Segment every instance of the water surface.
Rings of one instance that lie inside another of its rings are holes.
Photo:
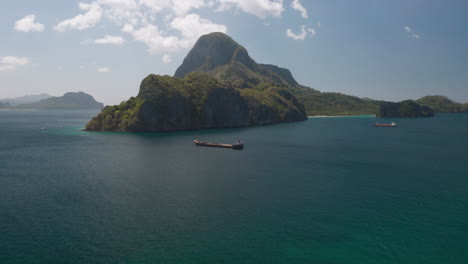
[[[468,238],[468,114],[447,114],[428,119],[379,120],[372,117],[350,118],[312,118],[304,122],[250,128],[151,134],[109,133],[93,133],[80,131],[96,111],[0,111],[0,263],[328,263],[466,263]],[[193,139],[228,143],[241,138],[245,144],[245,150],[194,147]],[[376,128],[371,125],[377,122],[398,122],[399,128]]]

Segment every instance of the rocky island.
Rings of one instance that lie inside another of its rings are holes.
[[[339,93],[321,92],[298,83],[288,69],[269,64],[259,64],[250,57],[246,49],[224,33],[212,33],[203,36],[197,41],[175,73],[174,77],[151,74],[142,81],[138,95],[118,105],[106,107],[85,126],[87,131],[97,131],[154,132],[239,127],[300,121],[305,120],[308,115],[349,115],[374,114],[380,117],[432,117],[438,110],[445,111],[445,106],[460,112],[468,107],[451,101],[437,99],[424,97],[416,101],[409,100],[397,103],[355,97]],[[435,111],[431,107],[438,107]]]
[[[155,132],[220,128],[243,127],[257,125],[291,122],[306,120],[307,116],[303,106],[289,88],[289,81],[268,68],[256,63],[248,54],[245,48],[223,33],[211,33],[200,38],[184,60],[183,64],[178,68],[174,77],[168,76],[150,75],[142,81],[138,95],[116,106],[108,106],[85,126],[87,131],[95,131]]]

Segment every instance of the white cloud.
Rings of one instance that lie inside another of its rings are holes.
[[[158,13],[166,9],[170,9],[174,12],[176,16],[183,16],[189,13],[194,9],[199,9],[204,7],[215,8],[219,11],[225,11],[234,7],[238,8],[247,13],[249,13],[262,18],[269,16],[280,16],[284,10],[283,5],[283,0],[140,0],[140,4],[145,6],[151,8],[153,12]]]
[[[139,4],[134,0],[96,0],[103,10],[103,15],[110,20],[118,25],[120,25],[125,22],[126,23],[130,23],[134,25],[138,24],[140,21],[144,20],[145,17],[143,13],[139,11]]]
[[[411,38],[415,39],[419,39],[421,36],[418,34],[414,33],[412,29],[408,26],[405,26],[404,29],[410,36]]]
[[[180,32],[182,36],[180,43],[181,46],[185,48],[190,48],[196,41],[202,35],[214,32],[221,32],[226,33],[228,28],[224,25],[218,24],[213,23],[207,19],[202,18],[196,14],[190,14],[184,17],[178,17],[170,22],[170,27]]]
[[[29,58],[25,57],[22,57],[7,56],[3,57],[0,57],[0,71],[13,71],[17,69],[22,66],[24,66],[31,63],[29,62],[31,62]]]
[[[7,71],[13,71],[17,69],[17,67],[16,66],[8,65],[1,65],[0,63],[0,72]]]
[[[88,4],[79,2],[79,7],[87,13],[78,15],[73,18],[65,20],[59,23],[54,29],[60,32],[64,32],[72,29],[83,30],[94,27],[101,19],[103,15],[103,10],[99,3],[95,2]]]
[[[316,30],[314,28],[310,28],[306,30],[310,33],[310,34],[312,38],[317,34]]]
[[[105,44],[118,45],[122,45],[125,43],[125,39],[124,38],[120,36],[115,36],[107,35],[103,38],[102,38],[94,40],[94,43],[97,44]]]
[[[137,29],[130,32],[136,41],[140,41],[146,44],[150,53],[154,54],[160,51],[176,51],[179,47],[179,39],[174,36],[164,36],[164,32],[160,30],[157,26],[153,25],[147,25],[138,29]]]
[[[201,35],[213,32],[226,32],[227,28],[226,26],[213,23],[211,21],[202,18],[196,14],[190,14],[184,17],[176,17],[169,23],[168,27],[179,32],[180,37],[165,34],[165,30],[160,30],[158,26],[150,24],[137,29],[125,25],[124,30],[132,35],[135,40],[145,43],[148,47],[150,53],[154,54],[163,51],[175,51],[181,48],[190,48]]]
[[[111,70],[107,67],[100,67],[102,68],[98,68],[97,71],[101,73],[109,73],[110,71]]]
[[[303,40],[310,34],[311,37],[313,38],[317,33],[315,29],[313,28],[306,28],[304,24],[303,26],[302,24],[300,33],[295,33],[290,29],[288,28],[286,32],[287,37],[292,39],[295,40]]]
[[[131,24],[125,24],[122,28],[121,30],[126,33],[130,33],[133,32],[134,28]]]
[[[158,13],[165,9],[170,9],[178,16],[182,16],[187,14],[193,9],[198,9],[209,5],[205,0],[140,0],[140,5],[143,5],[151,9],[153,12]]]
[[[229,9],[232,7],[236,7],[247,13],[249,13],[263,19],[268,16],[279,17],[284,10],[283,4],[283,0],[216,0],[220,5],[218,8],[219,11],[224,11]]]
[[[293,0],[291,4],[291,7],[295,10],[300,12],[302,17],[304,18],[308,18],[307,9],[303,7],[300,1],[301,0]]]
[[[170,55],[166,54],[164,54],[162,58],[162,60],[164,64],[168,64],[172,62],[172,59]]]
[[[263,19],[267,17],[280,17],[283,11],[283,0],[95,0],[88,3],[79,2],[79,7],[83,12],[72,18],[61,21],[53,29],[62,32],[73,30],[84,30],[95,27],[99,22],[105,19],[119,28],[123,32],[129,34],[134,41],[142,42],[148,47],[148,51],[152,54],[163,52],[172,52],[182,49],[190,48],[201,35],[213,32],[227,32],[227,26],[215,23],[192,12],[196,9],[206,8],[217,11],[227,11],[235,8]],[[83,41],[82,44],[112,44],[121,45],[126,41],[121,37],[107,36],[101,39]]]
[[[14,28],[16,31],[23,32],[31,32],[33,31],[40,32],[44,31],[45,27],[44,25],[38,22],[34,22],[34,21],[36,17],[35,15],[31,14],[17,21],[16,22]]]
[[[134,0],[98,0],[99,3],[103,5],[107,5],[111,7],[115,7],[127,9],[136,9],[138,6],[137,2]]]
[[[4,57],[0,57],[0,62],[1,64],[5,64],[17,66],[21,66],[26,65],[30,63],[30,59],[26,57],[21,57],[8,56]]]
[[[293,33],[291,29],[288,28],[286,32],[288,38],[290,38],[296,40],[304,40],[307,35],[307,32],[304,25],[301,28],[301,33],[297,34]]]

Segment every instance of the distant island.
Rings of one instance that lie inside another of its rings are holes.
[[[0,102],[7,103],[12,106],[23,104],[28,104],[38,102],[38,101],[52,97],[51,95],[44,93],[40,94],[34,95],[27,95],[19,97],[13,98],[8,98],[0,99]]]
[[[0,101],[0,109],[10,109],[14,110],[23,109],[40,109],[38,110],[57,109],[103,109],[104,107],[103,103],[98,102],[90,95],[83,92],[70,92],[58,97],[46,96],[45,94],[38,96],[28,96],[20,97],[20,100],[14,98],[12,99],[6,100],[6,102]],[[28,101],[29,103],[16,104],[11,102],[23,102]],[[47,97],[44,99],[39,99],[42,97]],[[37,102],[33,100],[38,99]]]
[[[380,117],[430,117],[439,112],[468,112],[467,105],[458,104],[448,99],[442,101],[440,96],[424,97],[416,101],[408,100],[397,103],[381,101],[335,93],[321,92],[306,86],[300,85],[294,78],[289,70],[274,65],[257,63],[249,55],[246,49],[224,33],[212,33],[203,36],[197,41],[175,73],[174,77],[151,74],[142,81],[138,95],[118,105],[106,107],[86,125],[86,130],[93,131],[153,132],[238,127],[289,122],[304,121],[307,116],[320,115],[349,115],[374,114]]]
[[[1,102],[0,100],[0,109],[10,109],[13,107],[7,102]]]

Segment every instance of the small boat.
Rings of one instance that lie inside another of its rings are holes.
[[[41,130],[47,130],[47,128],[46,127],[42,127]]]
[[[397,127],[397,124],[393,122],[389,124],[381,124],[377,123],[373,126],[380,127]]]
[[[238,149],[238,150],[243,149],[243,143],[239,140],[235,142],[232,144],[228,144],[214,143],[206,142],[195,140],[193,140],[196,146],[200,146],[213,147],[227,148]]]

